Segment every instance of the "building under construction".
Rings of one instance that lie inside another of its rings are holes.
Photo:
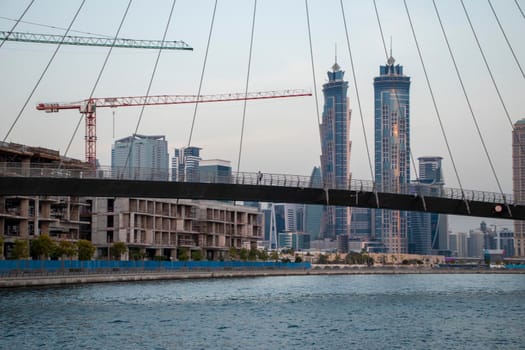
[[[192,252],[199,252],[202,257],[209,260],[225,259],[230,248],[255,248],[258,240],[262,240],[262,215],[257,209],[218,202],[212,202],[166,199],[104,198],[53,196],[0,196],[0,234],[4,239],[3,258],[10,258],[16,240],[31,240],[42,234],[47,234],[56,241],[65,240],[75,242],[81,239],[90,240],[97,248],[96,257],[102,259],[110,258],[109,249],[114,242],[124,242],[129,249],[125,257],[132,258],[142,257],[149,258],[161,257],[178,259],[181,252],[187,252],[191,258]],[[0,143],[0,173],[15,168],[29,172],[33,168],[57,168],[60,163],[62,168],[81,170],[91,170],[93,165],[78,160],[61,157],[58,151],[42,148],[10,143]]]

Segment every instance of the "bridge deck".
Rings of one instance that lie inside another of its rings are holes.
[[[525,205],[517,204],[506,204],[502,202],[423,196],[416,194],[399,194],[370,191],[314,188],[310,187],[257,184],[207,183],[133,180],[102,179],[98,178],[75,178],[5,176],[0,178],[0,195],[39,195],[72,196],[157,198],[222,200],[297,203],[374,208],[427,212],[482,217],[525,220]]]

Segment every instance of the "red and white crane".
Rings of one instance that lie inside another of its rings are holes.
[[[69,109],[77,109],[85,117],[85,160],[95,166],[96,162],[96,109],[107,107],[113,108],[120,107],[181,104],[219,102],[249,100],[256,100],[295,97],[312,96],[311,92],[303,89],[291,89],[293,90],[270,91],[241,93],[230,93],[210,95],[166,95],[144,96],[118,97],[94,98],[84,100],[76,102],[64,103],[39,103],[35,109],[51,113]]]

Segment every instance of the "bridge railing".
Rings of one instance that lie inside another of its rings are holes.
[[[343,181],[336,184],[323,186],[321,182],[312,180],[310,176],[253,172],[233,172],[220,175],[208,175],[204,174],[201,176],[189,174],[181,175],[172,173],[168,170],[145,168],[138,168],[100,167],[96,169],[82,168],[57,168],[56,164],[32,164],[28,166],[21,163],[0,163],[0,176],[46,177],[59,178],[104,179],[189,182],[234,184],[245,185],[276,186],[306,188],[322,188],[348,190],[364,192],[379,192],[438,197],[452,199],[498,203],[516,204],[512,195],[485,191],[465,190],[443,187],[438,185],[415,183],[404,184],[397,187],[386,187],[369,180],[352,179],[349,183]]]

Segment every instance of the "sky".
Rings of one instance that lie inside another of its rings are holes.
[[[386,60],[373,0],[343,0],[350,46],[347,41],[340,0],[308,0],[316,85],[313,79],[305,4],[303,0],[259,0],[257,4],[248,91],[263,91],[302,88],[317,91],[320,111],[323,104],[322,88],[336,55],[350,86],[348,95],[352,112],[350,137],[352,141],[350,168],[354,179],[372,180],[363,134],[368,137],[368,146],[373,153],[373,80]],[[458,79],[431,0],[406,0],[421,51],[460,181],[465,189],[499,192]],[[248,101],[246,107],[243,143],[239,170],[306,175],[319,163],[320,146],[315,97]],[[106,56],[107,48],[62,46],[6,141],[65,151],[81,115],[76,110],[49,114],[35,110],[37,102],[72,102],[88,98]],[[511,126],[505,114],[459,0],[436,0],[436,4],[474,113],[503,191],[512,194]],[[413,157],[442,156],[446,187],[460,187],[442,135],[413,37],[403,0],[375,0],[387,46],[392,42],[392,55],[411,79],[411,146]],[[166,40],[184,40],[194,51],[163,51],[149,94],[197,94],[215,0],[177,0]],[[218,0],[201,94],[244,92],[248,70],[250,39],[254,2],[243,0]],[[512,122],[525,118],[525,80],[508,47],[487,1],[463,0]],[[0,99],[2,103],[0,134],[4,138],[55,50],[54,45],[7,42],[0,49]],[[202,159],[229,159],[236,171],[241,139],[243,102],[223,102],[198,105],[191,145],[201,147]],[[95,92],[94,97],[145,96],[158,52],[143,49],[114,49]],[[137,129],[140,134],[167,136],[171,158],[174,148],[187,147],[195,105],[172,105],[146,108]],[[36,33],[63,34],[80,5],[80,0],[36,0],[24,17],[15,31]],[[134,0],[122,27],[120,37],[138,39],[162,39],[172,0]],[[71,35],[87,35],[78,32],[114,37],[128,0],[87,0],[73,25]],[[113,140],[131,135],[137,127],[141,108],[97,109],[97,155],[101,164],[109,165]],[[525,20],[517,5],[525,11],[525,0],[491,0],[520,65],[525,66]],[[31,1],[0,0],[0,30],[9,31]],[[67,156],[84,159],[84,124],[75,135]],[[452,217],[451,230],[464,230],[478,226],[481,219]],[[485,220],[491,223],[512,228],[510,221]],[[352,73],[349,49],[352,53],[356,77]],[[361,103],[360,114],[357,93]]]

